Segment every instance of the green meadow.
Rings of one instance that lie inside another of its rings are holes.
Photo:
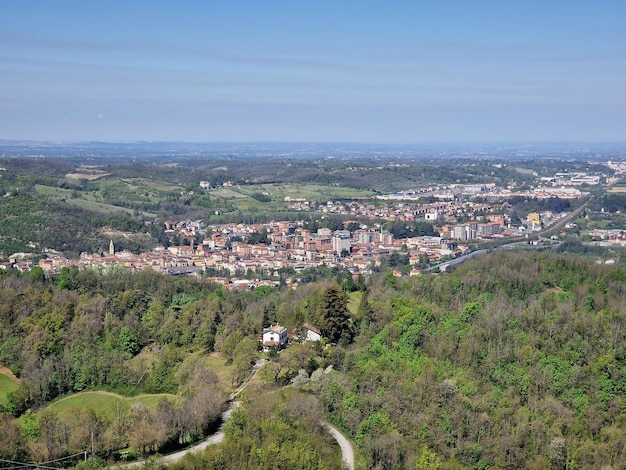
[[[7,402],[7,397],[8,393],[14,391],[17,387],[18,382],[16,380],[1,372],[0,373],[0,405],[5,405]]]
[[[75,415],[78,409],[95,410],[106,419],[113,419],[120,409],[127,409],[137,403],[142,403],[147,409],[155,409],[161,400],[168,399],[175,402],[179,399],[176,395],[170,394],[150,394],[127,397],[114,393],[103,391],[88,391],[75,394],[63,398],[49,405],[49,408],[55,411],[62,418],[70,418]]]

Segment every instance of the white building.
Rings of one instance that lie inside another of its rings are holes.
[[[268,351],[271,346],[275,346],[280,349],[286,346],[288,338],[287,336],[288,332],[286,328],[277,324],[264,329],[262,335],[262,342],[264,351]]]
[[[345,251],[350,252],[351,244],[351,233],[347,230],[338,230],[333,232],[332,241],[332,245],[333,251],[339,255]]]
[[[306,322],[303,326],[305,334],[305,335],[304,341],[307,341],[316,342],[321,340],[321,331],[317,328],[307,323]]]

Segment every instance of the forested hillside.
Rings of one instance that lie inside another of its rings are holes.
[[[45,280],[38,271],[24,275],[5,272],[0,280],[0,364],[9,367],[20,379],[18,388],[9,392],[3,406],[0,458],[40,461],[90,449],[92,430],[97,438],[94,450],[101,459],[115,457],[118,450],[130,449],[138,455],[164,450],[207,433],[223,408],[227,392],[246,378],[260,353],[255,335],[269,322],[282,324],[297,332],[305,321],[319,326],[327,338],[336,338],[337,346],[293,344],[279,354],[273,351],[226,428],[225,441],[177,464],[175,468],[271,468],[275,461],[307,463],[300,468],[336,468],[338,451],[319,423],[328,419],[352,439],[364,468],[511,468],[626,468],[626,269],[595,264],[578,258],[532,252],[489,255],[474,259],[452,273],[399,279],[384,273],[369,280],[365,291],[346,294],[329,279],[282,292],[265,289],[230,292],[206,281],[147,273],[112,272],[106,275],[65,269],[59,276]],[[125,413],[109,413],[80,404],[70,416],[59,404],[47,406],[59,397],[82,391],[110,391],[131,399],[148,393],[151,398],[140,405],[129,403]],[[331,364],[335,371],[321,373]]]
[[[371,468],[422,468],[419,463],[432,458],[447,468],[599,468],[606,464],[618,469],[626,467],[626,364],[625,360],[626,270],[611,270],[575,259],[536,254],[504,254],[480,258],[449,276],[433,276],[372,288],[367,314],[373,320],[364,322],[357,346],[346,355],[343,376],[321,389],[321,400],[328,415],[350,433],[365,454]]]

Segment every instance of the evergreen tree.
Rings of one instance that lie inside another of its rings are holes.
[[[276,305],[274,302],[270,302],[263,308],[262,327],[267,328],[272,325],[277,323],[277,314]]]
[[[347,344],[352,341],[354,334],[350,315],[347,308],[348,302],[347,295],[341,290],[336,287],[330,287],[324,291],[318,306],[318,314],[320,327],[322,336],[333,342]]]

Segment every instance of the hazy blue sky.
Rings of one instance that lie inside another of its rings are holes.
[[[301,141],[379,142],[384,143],[466,142],[626,141],[626,0],[367,1],[236,1],[124,1],[0,0],[0,139],[66,140]]]

